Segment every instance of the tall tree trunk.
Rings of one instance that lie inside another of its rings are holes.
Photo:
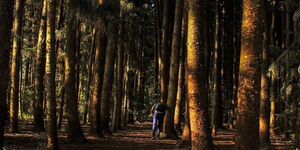
[[[104,71],[103,80],[103,85],[101,97],[101,115],[100,119],[101,125],[101,130],[104,135],[111,135],[111,133],[109,129],[110,111],[110,101],[112,88],[113,82],[114,68],[116,49],[116,47],[114,42],[116,42],[117,36],[115,35],[111,35],[108,40],[108,45],[106,53],[105,67]],[[114,27],[114,29],[117,29],[117,27]]]
[[[206,20],[207,16],[206,12],[208,8],[208,4],[206,0],[189,0],[188,21],[188,32],[187,36],[188,40],[187,59],[187,86],[188,90],[187,94],[189,101],[189,107],[191,131],[192,150],[209,150],[213,149],[213,146],[211,133],[208,115],[208,104],[206,88],[206,81],[205,52],[205,44]]]
[[[94,68],[93,65],[94,67],[95,56],[96,35],[96,31],[93,26],[93,32],[92,30],[93,34],[92,45],[89,58],[90,60],[89,59],[88,74],[88,83],[86,91],[86,96],[87,94],[86,99],[87,99],[85,104],[83,118],[83,124],[86,124],[88,120],[88,114],[90,107],[89,108],[91,101],[91,95],[90,97],[91,93],[90,88],[92,81],[92,77]]]
[[[59,107],[58,118],[58,122],[57,120],[58,124],[57,127],[59,131],[61,129],[63,120],[64,109],[65,103],[65,61],[63,58],[61,61],[62,68],[60,76],[60,81],[62,82],[61,87],[62,85],[60,92],[60,102]]]
[[[270,99],[269,101],[270,95],[270,81],[268,77],[267,76],[269,65],[269,25],[266,19],[265,28],[265,30],[263,35],[264,37],[262,57],[263,64],[262,65],[261,82],[260,101],[260,108],[259,129],[260,145],[261,149],[267,149],[270,145]],[[266,18],[267,19],[267,15]]]
[[[75,142],[83,142],[85,139],[80,123],[79,117],[78,106],[78,101],[77,92],[78,88],[76,84],[76,69],[75,71],[76,63],[76,49],[78,48],[76,44],[77,36],[76,37],[76,32],[78,29],[77,24],[75,20],[76,20],[75,13],[71,11],[70,1],[67,1],[67,8],[68,14],[66,24],[67,33],[66,42],[66,46],[65,67],[65,84],[66,100],[68,125],[67,130],[68,137],[70,141]]]
[[[160,101],[164,103],[167,103],[168,90],[167,87],[168,89],[169,70],[168,66],[169,66],[168,50],[169,32],[169,0],[164,0],[163,3],[163,11],[162,30],[162,40],[161,44],[162,44],[161,49],[161,53],[160,73],[160,96],[161,100]]]
[[[100,25],[103,25],[99,22],[98,22],[96,31],[97,36],[96,41],[95,62],[94,75],[93,80],[93,84],[94,88],[93,88],[91,100],[90,105],[90,131],[89,131],[91,135],[99,137],[103,137],[100,127],[100,113],[102,86],[103,81],[103,77],[105,62],[105,58],[107,47],[107,39],[106,35],[104,35],[102,30],[101,29]]]
[[[211,119],[212,133],[215,134],[216,134],[217,127],[218,128],[222,127],[222,116],[221,118],[222,113],[221,109],[222,105],[221,84],[221,67],[222,49],[219,47],[221,46],[220,43],[221,34],[220,29],[220,19],[221,11],[220,0],[217,0],[216,3],[216,22],[214,40],[214,51],[213,70],[213,86],[212,105],[212,114]]]
[[[9,131],[13,133],[19,132],[18,131],[18,122],[19,104],[18,100],[19,92],[19,80],[20,64],[20,60],[22,45],[22,29],[23,21],[24,9],[24,5],[25,1],[23,0],[16,0],[15,8],[16,10],[16,15],[14,19],[13,30],[13,31],[15,35],[13,38],[12,60],[11,67],[11,80],[10,85],[11,83],[10,100],[10,118]]]
[[[58,150],[57,132],[56,107],[55,78],[56,67],[55,46],[55,28],[56,6],[56,0],[47,0],[47,25],[46,44],[46,70],[45,68],[46,76],[46,86],[45,92],[46,90],[47,111],[47,134],[48,140],[47,149]]]
[[[174,114],[176,102],[176,98],[178,89],[178,81],[179,63],[179,59],[181,35],[182,20],[183,12],[183,0],[176,0],[176,6],[175,17],[172,42],[172,49],[171,60],[169,80],[167,105],[168,109],[168,110],[165,117],[164,124],[164,130],[168,138],[169,137],[177,137],[177,133],[174,127]]]
[[[265,17],[264,15],[265,11],[264,2],[260,0],[243,0],[243,10],[242,33],[242,41],[240,63],[240,72],[238,96],[237,121],[237,133],[236,150],[259,150],[259,109],[261,73],[261,57],[263,46],[263,33],[265,28],[264,25]]]
[[[120,37],[124,34],[125,26],[121,23],[120,27],[119,36],[120,36],[118,40],[119,44],[118,42],[117,62],[117,77],[116,82],[117,80],[116,91],[116,97],[114,107],[113,116],[113,123],[112,121],[113,131],[115,131],[121,129],[121,114],[123,95],[123,88],[124,62],[124,43],[122,42]],[[121,13],[119,17],[123,17]]]
[[[9,62],[10,58],[11,40],[10,41],[11,36],[11,32],[13,17],[13,1],[1,0],[0,1],[0,13],[2,17],[2,21],[0,21],[0,73],[0,150],[4,149],[3,148],[4,128],[4,124],[7,117],[7,108],[6,104],[7,94],[8,83],[9,75]]]
[[[156,27],[156,48],[154,53],[155,71],[155,88],[157,94],[159,90],[160,72],[160,62],[159,57],[160,59],[161,45],[161,13],[161,0],[155,0],[155,13],[156,21],[155,19]]]
[[[45,64],[46,44],[45,39],[46,41],[46,26],[47,4],[47,0],[44,0],[43,3],[42,13],[39,30],[38,36],[38,40],[36,54],[36,66],[34,83],[35,85],[35,101],[33,102],[34,120],[34,130],[37,132],[43,131],[45,130],[44,125],[44,111],[43,107],[44,91],[44,86]]]

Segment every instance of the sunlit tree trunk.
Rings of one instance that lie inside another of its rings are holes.
[[[103,77],[105,62],[105,58],[107,46],[107,36],[102,33],[101,26],[102,24],[99,22],[97,26],[96,32],[97,36],[96,41],[95,60],[93,82],[93,88],[90,106],[90,134],[94,136],[101,137],[103,136],[101,132],[100,125],[100,110],[102,85],[103,81]]]
[[[6,102],[7,94],[9,70],[10,51],[11,47],[11,32],[13,17],[13,1],[1,0],[0,1],[0,13],[2,17],[0,23],[0,75],[0,150],[4,149],[3,148],[4,125],[4,124],[7,117],[7,109]]]
[[[47,0],[43,0],[43,7],[38,36],[38,40],[36,54],[36,66],[34,83],[35,85],[35,101],[33,102],[34,120],[34,127],[36,132],[44,131],[45,130],[44,125],[44,112],[43,108],[44,90],[44,83],[45,65],[46,41],[45,43],[46,37],[46,20],[47,6],[46,4]]]
[[[76,72],[75,68],[76,62],[76,51],[77,47],[76,42],[77,38],[76,35],[76,31],[78,30],[76,21],[74,22],[76,19],[74,12],[72,12],[70,4],[70,1],[67,1],[67,8],[68,14],[66,18],[66,36],[66,45],[65,66],[65,77],[66,107],[67,105],[66,113],[68,121],[67,132],[69,140],[73,142],[81,142],[85,140],[82,129],[81,128],[79,117],[78,106],[78,101],[76,86]]]
[[[14,35],[13,38],[12,60],[11,65],[11,80],[10,85],[11,83],[10,100],[10,118],[9,131],[14,133],[18,132],[18,122],[19,104],[19,100],[18,102],[19,96],[19,80],[20,64],[20,60],[22,45],[22,33],[24,9],[24,0],[16,0],[15,6],[16,14],[14,19],[13,30]]]
[[[262,59],[263,63],[262,65],[261,82],[260,101],[260,112],[259,125],[259,129],[260,145],[261,149],[267,149],[270,144],[270,98],[270,81],[268,77],[267,76],[269,65],[269,25],[267,21],[266,17],[265,30],[263,35],[264,37],[263,41]]]
[[[172,50],[171,58],[170,73],[169,83],[167,104],[168,110],[165,117],[164,124],[164,130],[167,136],[170,137],[177,137],[177,133],[174,127],[174,114],[176,102],[176,98],[178,89],[178,81],[179,63],[179,59],[181,35],[182,18],[183,14],[183,0],[176,0],[176,6],[175,17],[173,33]]]
[[[62,86],[60,90],[60,101],[58,113],[58,118],[57,125],[58,123],[57,127],[59,131],[60,130],[62,126],[63,118],[64,111],[65,101],[65,60],[63,60],[65,59],[61,60],[61,64],[62,68],[60,75],[60,82],[62,83],[61,86]]]
[[[192,150],[209,150],[213,149],[213,145],[209,121],[208,116],[208,104],[206,88],[206,80],[205,53],[205,43],[206,21],[207,17],[206,10],[207,12],[208,2],[205,0],[189,0],[188,21],[188,30],[187,39],[188,43],[187,54],[187,94],[189,101],[189,109],[191,132]]]
[[[56,107],[55,78],[56,67],[55,46],[55,28],[56,6],[56,0],[47,0],[47,12],[46,43],[46,67],[45,71],[46,75],[46,86],[45,93],[46,91],[47,111],[47,134],[48,140],[47,149],[58,150],[57,132]]]
[[[237,126],[236,149],[239,150],[259,150],[259,122],[260,94],[261,72],[261,57],[263,46],[263,33],[265,28],[264,25],[265,18],[264,14],[265,10],[264,6],[264,2],[260,0],[244,0],[243,3],[242,35],[241,46],[240,71],[238,97],[237,120]]]

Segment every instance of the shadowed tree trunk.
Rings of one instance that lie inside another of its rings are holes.
[[[187,94],[189,101],[189,109],[191,132],[192,150],[209,150],[213,149],[213,145],[209,121],[208,116],[208,105],[206,83],[206,76],[205,55],[205,42],[206,22],[207,16],[206,12],[208,9],[208,4],[207,0],[189,0],[188,19],[188,32],[187,37],[188,41],[187,56]]]
[[[11,83],[10,100],[10,118],[9,131],[13,133],[19,132],[18,131],[18,123],[19,103],[19,82],[20,64],[20,60],[22,45],[22,35],[24,8],[24,0],[16,0],[15,8],[16,14],[14,19],[13,30],[14,35],[13,38],[12,60],[11,65],[11,80],[10,85]]]
[[[160,96],[161,100],[159,100],[163,103],[167,103],[168,90],[168,86],[169,72],[169,68],[167,68],[169,65],[168,50],[169,30],[169,9],[170,5],[169,4],[169,0],[164,0],[163,3],[163,10],[162,29],[162,40],[161,44],[162,44],[161,48],[161,52],[160,59],[161,60],[160,67]]]
[[[113,126],[113,130],[114,132],[117,130],[121,129],[121,114],[123,95],[123,84],[124,66],[124,44],[121,40],[123,39],[121,37],[123,33],[124,35],[124,28],[125,28],[123,23],[121,23],[120,27],[119,36],[120,36],[118,40],[119,44],[118,42],[117,62],[117,75],[116,96],[114,107],[113,116],[113,123],[112,121]],[[123,17],[121,13],[119,17]]]
[[[46,67],[45,71],[46,75],[46,86],[45,93],[46,91],[47,111],[47,134],[48,140],[47,149],[56,150],[58,150],[57,131],[56,109],[55,82],[56,63],[55,50],[55,27],[56,5],[56,0],[47,0],[47,12],[46,43]]]
[[[65,68],[65,80],[66,104],[67,108],[66,110],[68,122],[67,132],[69,140],[73,142],[81,142],[85,141],[85,138],[80,124],[78,108],[78,100],[76,86],[76,73],[75,69],[76,61],[76,51],[77,47],[76,42],[77,39],[76,32],[78,29],[76,21],[74,22],[76,19],[75,15],[72,11],[70,7],[70,1],[67,1],[67,8],[68,14],[66,18],[66,33],[67,31],[66,44]]]
[[[216,130],[221,127],[222,127],[222,111],[221,109],[222,105],[221,78],[221,66],[222,54],[222,50],[220,47],[221,33],[220,28],[220,24],[221,18],[220,20],[221,11],[220,0],[216,0],[216,22],[214,40],[214,51],[213,70],[213,85],[212,104],[212,113],[211,122],[212,130],[212,134],[216,134]]]
[[[176,6],[175,17],[173,33],[172,45],[171,64],[170,69],[168,95],[167,104],[168,110],[165,117],[164,124],[164,133],[165,131],[167,137],[177,137],[177,133],[174,127],[174,114],[176,102],[176,98],[178,89],[178,81],[179,63],[179,59],[181,35],[182,20],[183,12],[183,0],[176,0]]]
[[[2,17],[0,23],[0,75],[0,150],[4,149],[3,148],[4,125],[4,124],[7,118],[7,107],[6,105],[7,93],[9,74],[9,66],[11,43],[11,39],[10,41],[11,36],[11,32],[13,17],[13,1],[1,0],[0,1],[0,14]]]
[[[45,65],[46,41],[45,43],[46,37],[46,10],[47,6],[46,4],[47,0],[44,0],[43,3],[42,13],[39,30],[38,36],[38,40],[36,54],[36,66],[34,83],[35,85],[35,101],[33,102],[34,120],[34,130],[37,132],[43,131],[45,130],[44,125],[44,112],[43,108],[44,90],[44,83]]]
[[[243,9],[242,32],[241,48],[240,67],[239,87],[238,94],[237,123],[237,127],[236,150],[259,150],[259,122],[260,94],[261,72],[261,57],[263,46],[263,38],[265,16],[264,17],[265,10],[264,5],[264,1],[258,0],[243,0]]]

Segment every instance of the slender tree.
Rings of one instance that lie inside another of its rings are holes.
[[[90,131],[89,131],[91,135],[99,137],[103,137],[100,127],[100,106],[102,88],[105,59],[106,52],[107,46],[107,37],[104,33],[102,29],[104,28],[99,25],[102,25],[99,20],[96,31],[98,32],[96,38],[95,62],[94,74],[93,79],[93,84],[94,88],[93,88],[91,100],[90,105]]]
[[[208,104],[206,88],[207,86],[205,85],[206,81],[205,52],[205,42],[206,22],[207,16],[206,12],[208,8],[208,0],[189,0],[188,19],[188,30],[187,39],[188,43],[187,54],[187,94],[189,101],[189,109],[191,132],[192,150],[209,150],[213,149],[212,137],[208,117]]]
[[[242,35],[241,46],[240,71],[238,97],[237,120],[237,127],[236,150],[259,150],[259,108],[260,93],[261,71],[261,57],[263,46],[263,33],[265,28],[264,25],[265,18],[264,14],[265,10],[264,5],[264,1],[258,0],[244,0],[243,3]]]
[[[177,133],[174,127],[174,114],[176,102],[176,98],[178,89],[178,81],[179,63],[179,59],[181,35],[182,20],[183,12],[183,0],[176,0],[175,20],[174,23],[172,49],[171,59],[170,72],[169,85],[168,92],[167,107],[169,108],[166,114],[164,125],[164,130],[168,137],[177,137]]]
[[[45,65],[46,41],[45,43],[46,35],[46,21],[47,9],[46,0],[43,0],[43,5],[41,17],[39,29],[37,46],[36,53],[36,66],[34,82],[35,86],[35,101],[33,102],[34,122],[34,130],[38,132],[40,131],[44,131],[45,130],[44,125],[44,112],[43,108],[44,92],[44,83]]]
[[[22,45],[22,33],[24,9],[24,5],[25,1],[23,0],[16,0],[15,8],[16,12],[16,15],[14,19],[13,30],[14,35],[13,40],[12,58],[11,67],[11,76],[10,103],[10,120],[9,131],[14,133],[18,132],[18,123],[19,103],[19,80],[20,64],[20,60]]]
[[[265,30],[263,36],[264,40],[263,44],[262,57],[263,65],[262,63],[261,82],[260,101],[260,108],[259,129],[260,145],[261,149],[267,149],[270,144],[270,99],[269,101],[270,95],[270,81],[268,77],[267,76],[269,64],[269,26],[266,20],[265,26]]]
[[[13,1],[1,0],[0,1],[0,13],[2,16],[2,21],[0,21],[0,73],[0,150],[4,149],[3,148],[4,128],[4,124],[7,117],[6,111],[7,111],[6,101],[7,97],[8,79],[9,73],[9,60],[11,46],[11,42],[10,37],[11,39],[11,33],[13,17]]]
[[[45,93],[46,91],[47,111],[47,132],[48,140],[47,149],[56,150],[58,150],[57,131],[56,109],[55,82],[56,63],[55,50],[55,28],[56,6],[56,0],[47,0],[47,18],[46,37],[46,67],[45,71],[46,75],[46,86]]]

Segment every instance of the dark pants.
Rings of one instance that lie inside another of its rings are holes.
[[[163,123],[164,119],[164,113],[159,112],[155,111],[153,115],[153,119],[152,130],[152,137],[156,137],[159,138],[159,134],[162,128]]]

